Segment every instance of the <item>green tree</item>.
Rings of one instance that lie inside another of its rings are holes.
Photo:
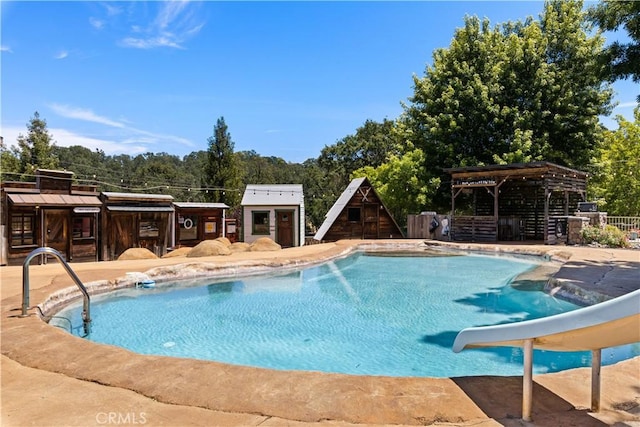
[[[606,47],[601,56],[605,69],[606,76],[612,81],[631,77],[634,82],[640,83],[640,1],[629,1],[618,0],[614,1],[602,1],[588,10],[588,18],[604,31],[616,31],[623,27],[630,38],[629,42],[617,41]],[[640,94],[637,99],[640,103]]]
[[[205,167],[205,185],[212,189],[207,193],[209,201],[225,203],[232,207],[238,205],[240,201],[240,191],[241,179],[237,156],[234,154],[234,145],[223,116],[217,120],[214,130],[213,136],[208,138],[208,154],[207,163]]]
[[[58,160],[58,167],[74,172],[75,179],[82,183],[92,183],[98,185],[99,190],[107,191],[104,186],[103,182],[115,182],[112,169],[105,168],[105,162],[107,157],[101,149],[94,152],[87,148],[82,146],[75,146],[65,147],[55,146],[51,149],[53,154]]]
[[[20,163],[19,172],[23,175],[22,180],[32,180],[30,176],[34,175],[37,169],[54,169],[58,168],[58,160],[53,154],[53,149],[54,143],[52,135],[48,132],[46,120],[40,118],[39,113],[36,111],[27,125],[28,132],[26,136],[20,133],[17,139],[18,147],[17,151]]]
[[[350,177],[353,171],[366,166],[377,167],[384,163],[389,155],[398,152],[394,131],[394,122],[385,118],[381,124],[370,119],[357,129],[355,134],[346,136],[334,145],[324,147],[318,159],[318,165],[327,172],[339,178],[339,187],[345,187],[350,181]]]
[[[353,177],[367,177],[400,227],[406,226],[408,214],[424,211],[440,184],[439,178],[425,177],[424,164],[424,153],[418,148],[405,153],[401,156],[392,153],[387,162],[376,168],[366,166],[353,172]]]
[[[579,168],[587,165],[603,134],[598,117],[610,113],[612,93],[610,86],[604,82],[597,56],[603,45],[602,36],[588,36],[581,1],[551,1],[545,3],[543,15],[537,20],[529,19],[523,22],[511,22],[491,27],[489,21],[466,16],[464,27],[457,29],[449,49],[439,49],[434,52],[432,65],[428,66],[422,78],[414,77],[414,94],[397,124],[403,143],[410,143],[424,152],[428,180],[440,177],[442,185],[433,199],[434,207],[447,208],[450,202],[449,178],[441,168],[497,163],[544,160]]]
[[[0,181],[14,180],[19,176],[20,164],[19,158],[10,150],[8,150],[2,138],[0,138]]]
[[[604,143],[596,162],[599,167],[598,171],[590,182],[589,191],[598,201],[600,208],[607,211],[609,215],[632,216],[640,216],[640,106],[634,110],[634,122],[630,122],[621,116],[617,116],[618,130],[605,132]]]

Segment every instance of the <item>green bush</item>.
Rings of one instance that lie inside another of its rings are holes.
[[[614,226],[610,225],[607,225],[603,228],[592,226],[587,226],[581,230],[581,236],[585,244],[596,243],[605,246],[610,247],[627,248],[631,246],[626,235],[621,230]]]

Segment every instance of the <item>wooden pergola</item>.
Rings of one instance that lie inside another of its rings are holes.
[[[513,164],[450,168],[444,169],[452,176],[451,191],[451,235],[453,240],[460,241],[537,240],[547,241],[549,233],[555,233],[556,221],[557,216],[568,216],[577,209],[578,203],[586,200],[587,173],[548,162],[535,162]],[[456,201],[460,211],[465,214],[456,214]]]

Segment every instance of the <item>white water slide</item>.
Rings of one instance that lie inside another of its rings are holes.
[[[533,348],[557,351],[592,351],[592,376],[591,409],[596,412],[600,410],[600,383],[601,349],[639,342],[640,338],[640,289],[628,294],[595,305],[548,317],[514,323],[491,326],[467,328],[458,333],[453,346],[453,351],[457,353],[467,348],[492,347],[523,347],[524,359],[522,418],[526,421],[531,421],[533,378]]]

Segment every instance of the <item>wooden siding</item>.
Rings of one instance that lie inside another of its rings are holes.
[[[325,235],[322,241],[334,241],[342,239],[375,239],[398,238],[404,237],[401,231],[376,194],[370,186],[362,186],[354,194]],[[349,221],[349,209],[359,209],[361,218],[357,221]]]
[[[457,241],[484,242],[493,242],[497,240],[497,225],[493,216],[456,216],[453,221],[452,230],[452,240]]]

